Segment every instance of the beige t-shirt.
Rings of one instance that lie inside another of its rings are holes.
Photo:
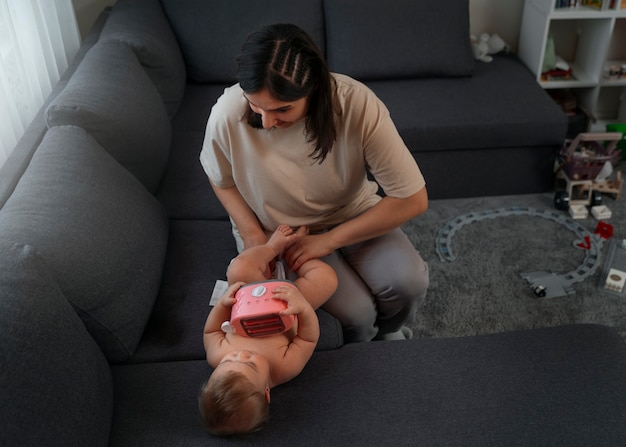
[[[363,84],[345,75],[333,74],[337,84],[337,98],[342,111],[338,121],[336,143],[321,165],[310,157],[313,147],[307,142],[304,119],[287,128],[254,129],[242,118],[249,106],[238,84],[226,89],[213,107],[208,122],[200,160],[207,175],[216,186],[223,188],[236,186],[265,229],[272,232],[280,223],[295,227],[306,224],[313,232],[330,228],[352,218],[368,209],[380,200],[377,183],[367,180],[366,165],[388,196],[405,198],[425,187],[425,181],[413,157],[399,135],[384,104]]]

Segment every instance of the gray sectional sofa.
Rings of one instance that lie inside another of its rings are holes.
[[[217,0],[119,0],[111,10],[104,12],[70,67],[0,172],[0,446],[210,446],[240,444],[261,445],[618,445],[626,436],[626,345],[611,327],[580,325],[458,338],[344,344],[340,325],[330,315],[318,310],[322,335],[316,352],[300,377],[273,390],[270,422],[264,430],[246,439],[214,438],[202,429],[195,400],[201,384],[209,375],[201,335],[214,282],[225,277],[225,267],[236,251],[226,213],[213,194],[197,160],[210,107],[226,85],[233,82],[234,56],[246,33],[261,23],[292,21],[307,29],[325,50],[332,68],[362,78],[387,102],[399,128],[424,171],[432,195],[440,197],[538,191],[551,186],[546,164],[550,163],[566,127],[561,115],[514,56],[497,57],[492,64],[474,63],[469,45],[467,0],[433,2],[330,0],[275,0],[268,2]]]

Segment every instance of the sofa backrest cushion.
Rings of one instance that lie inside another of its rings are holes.
[[[152,192],[156,191],[167,163],[171,138],[171,125],[161,96],[141,65],[131,48],[122,43],[109,42],[96,44],[87,54],[65,88],[50,104],[44,113],[48,127],[63,125],[76,125],[85,129],[121,164],[125,167]]]
[[[0,418],[2,422],[0,433],[0,446],[33,446],[37,445],[56,446],[108,446],[113,408],[113,388],[110,368],[105,358],[57,284],[48,266],[32,247],[0,240],[0,347],[2,362],[0,370]]]
[[[74,126],[56,126],[48,131],[13,194],[0,212],[0,234],[3,239],[34,246],[49,264],[60,288],[110,362],[126,361],[133,354],[146,325],[159,289],[168,235],[168,221],[162,206],[140,183],[114,160],[85,130]]]
[[[163,98],[169,117],[173,118],[180,105],[185,91],[186,75],[184,61],[174,34],[165,16],[159,0],[118,0],[112,9],[101,33],[100,42],[120,41],[130,46],[154,83]]]
[[[324,2],[327,46],[327,57],[330,69],[363,80],[408,78],[438,76],[467,76],[472,74],[475,62],[470,42],[469,19],[469,0],[439,0],[435,1],[407,0],[382,1],[378,0],[333,0]]]
[[[272,0],[268,1],[246,0],[160,0],[176,35],[186,63],[188,77],[194,81],[202,83],[235,83],[236,67],[236,59],[247,36],[260,26],[277,23],[293,23],[303,28],[324,52],[324,40],[322,0]]]

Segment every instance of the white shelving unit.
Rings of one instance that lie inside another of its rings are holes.
[[[607,123],[626,123],[626,77],[622,76],[617,79],[608,79],[608,66],[626,64],[626,7],[621,7],[622,0],[616,0],[614,8],[599,10],[583,6],[557,8],[558,0],[525,0],[519,46],[518,55],[535,75],[538,83],[545,89],[571,89],[580,103],[593,113],[598,121],[588,130],[595,131],[604,131]],[[573,78],[565,80],[548,80],[541,75],[549,35],[553,40],[556,54],[564,59],[572,70]]]

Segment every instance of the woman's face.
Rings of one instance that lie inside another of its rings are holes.
[[[306,117],[308,106],[308,98],[305,97],[292,102],[285,102],[274,99],[266,89],[253,93],[244,93],[244,96],[247,100],[252,111],[260,115],[264,129],[279,128],[287,128]]]

